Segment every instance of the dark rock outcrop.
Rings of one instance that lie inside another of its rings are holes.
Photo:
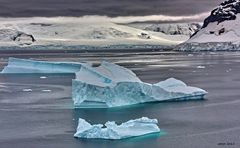
[[[34,35],[27,34],[22,32],[18,32],[15,36],[12,37],[13,41],[17,42],[19,45],[30,45],[34,42],[36,41],[34,37],[32,36]]]
[[[29,34],[13,29],[0,29],[0,41],[7,41],[5,42],[13,41],[17,44],[21,46],[27,45],[31,45],[32,43],[36,41],[36,40],[33,35]]]
[[[220,5],[211,12],[211,15],[204,20],[204,23],[202,27],[203,28],[207,27],[209,23],[213,22],[217,22],[219,23],[223,22],[227,20],[235,20],[236,18],[236,14],[240,13],[240,1],[238,0],[229,0],[222,2]]]

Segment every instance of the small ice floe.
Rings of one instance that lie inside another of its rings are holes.
[[[0,85],[0,88],[8,88],[8,87],[4,85]]]
[[[32,89],[24,89],[21,91],[28,92],[32,92]]]
[[[42,92],[51,92],[53,90],[42,90]]]
[[[105,125],[100,124],[96,124],[92,125],[85,120],[80,118],[79,119],[77,130],[75,134],[74,133],[74,137],[79,138],[86,138],[105,139],[110,139],[114,140],[128,138],[133,137],[140,136],[153,133],[159,133],[160,131],[159,127],[157,125],[158,122],[157,119],[150,119],[146,117],[144,117],[137,119],[128,121],[119,125],[118,125],[113,121],[109,121],[104,124]]]
[[[40,79],[46,79],[48,77],[45,76],[41,76]]]
[[[204,69],[205,67],[206,66],[202,66],[200,65],[196,67],[199,69]]]
[[[231,67],[230,69],[226,70],[227,73],[232,71]]]

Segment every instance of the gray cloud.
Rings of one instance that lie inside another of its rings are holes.
[[[133,16],[156,15],[170,15],[175,16],[184,15],[182,16],[192,15],[209,11],[218,5],[223,0],[0,0],[0,16],[5,17],[19,17],[42,16],[72,16],[95,15],[105,15],[113,17],[120,16]]]

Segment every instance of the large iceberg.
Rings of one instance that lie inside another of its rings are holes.
[[[72,97],[75,107],[85,107],[89,108],[108,107],[114,107],[137,104],[141,103],[161,101],[178,100],[185,100],[202,99],[207,92],[205,90],[195,87],[188,86],[183,82],[179,80],[172,78],[160,82],[155,84],[151,84],[143,82],[137,77],[135,73],[128,69],[115,64],[103,61],[99,66],[93,66],[92,64],[86,63],[60,62],[53,62],[39,61],[10,58],[8,64],[2,71],[2,73],[75,73],[76,79],[72,80]]]
[[[104,124],[105,125],[99,124],[92,125],[85,120],[80,118],[79,119],[78,128],[77,126],[77,131],[74,135],[74,137],[81,138],[89,138],[108,139],[121,139],[133,137],[140,136],[153,133],[159,133],[160,131],[159,127],[157,125],[158,122],[157,119],[150,119],[146,117],[141,117],[143,118],[128,121],[119,125],[118,125],[113,121],[109,121]]]
[[[202,99],[206,92],[206,91],[199,88],[187,86],[184,82],[173,78],[168,79],[155,84],[151,84],[143,82],[130,70],[112,63],[102,62],[100,66],[96,67],[91,66],[86,64],[81,67],[80,71],[76,73],[76,79],[72,81],[72,96],[74,103],[75,107],[115,107],[120,106],[131,105],[140,103],[161,101],[172,100],[181,100]]]

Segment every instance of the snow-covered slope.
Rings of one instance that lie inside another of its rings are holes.
[[[205,19],[202,29],[196,33],[187,41],[176,48],[178,50],[240,50],[240,0],[227,0],[221,4],[211,12],[210,16]]]
[[[139,29],[147,30],[145,31],[161,32],[167,35],[179,35],[186,36],[188,38],[201,28],[202,24],[200,23],[132,23],[128,25]]]
[[[175,38],[170,35],[166,35],[160,32],[158,33],[154,33],[150,31],[139,29],[125,25],[111,22],[111,20],[104,17],[96,16],[89,16],[87,17],[65,17],[43,18],[0,18],[0,47],[13,46],[31,46],[31,48],[38,46],[43,46],[46,48],[52,46],[56,47],[77,46],[88,47],[93,46],[97,47],[120,46],[125,46],[143,45],[141,46],[149,45],[170,46],[178,44],[186,40],[185,38]]]

